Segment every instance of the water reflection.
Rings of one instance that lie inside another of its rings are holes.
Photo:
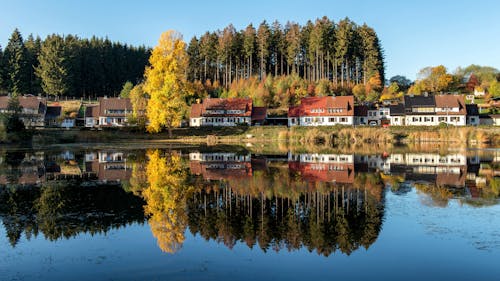
[[[498,151],[482,152],[473,151],[447,154],[413,152],[366,154],[316,153],[256,154],[240,149],[234,151],[216,148],[196,150],[124,150],[110,149],[94,150],[28,151],[18,150],[0,151],[0,215],[12,247],[16,245],[23,233],[28,239],[41,233],[49,240],[72,237],[80,233],[101,233],[133,223],[147,222],[161,250],[174,254],[184,244],[186,230],[210,240],[219,242],[231,248],[239,243],[269,251],[294,250],[302,248],[327,256],[336,251],[349,254],[361,247],[368,248],[376,241],[383,224],[386,186],[395,194],[403,195],[416,187],[423,204],[445,207],[452,198],[473,206],[486,206],[498,203],[500,192],[500,172]]]

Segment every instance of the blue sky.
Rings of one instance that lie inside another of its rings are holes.
[[[186,41],[205,32],[223,28],[231,22],[238,29],[242,29],[249,23],[257,25],[264,20],[270,22],[277,20],[281,22],[294,21],[301,24],[325,15],[336,22],[347,16],[359,24],[366,23],[377,31],[385,50],[387,78],[400,74],[414,80],[418,71],[423,67],[442,64],[452,71],[457,67],[472,64],[488,65],[500,69],[500,0],[478,0],[474,1],[454,0],[385,1],[353,0],[338,1],[316,0],[300,1],[296,0],[280,1],[263,0],[245,1],[185,1],[134,1],[88,0],[84,1],[54,0],[37,1],[13,0],[0,0],[0,44],[4,48],[13,29],[18,27],[25,37],[31,33],[39,35],[43,38],[51,33],[66,34],[75,34],[81,37],[88,37],[95,35],[102,37],[107,36],[112,40],[137,45],[154,46],[162,32],[172,28],[183,34]]]

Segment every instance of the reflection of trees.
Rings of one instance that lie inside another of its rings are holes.
[[[166,252],[172,253],[177,251],[181,246],[185,238],[184,234],[186,227],[186,220],[187,216],[185,212],[184,206],[186,191],[184,184],[187,176],[187,173],[182,165],[182,160],[180,156],[175,154],[161,155],[159,150],[148,152],[149,161],[146,168],[148,187],[141,192],[146,202],[144,210],[149,217],[148,221],[152,231],[153,235],[157,238],[159,247]]]
[[[361,246],[368,248],[376,239],[381,228],[383,213],[383,184],[378,176],[362,175],[354,185],[340,185],[329,183],[306,183],[297,178],[283,174],[279,176],[263,172],[254,174],[251,179],[236,181],[197,182],[197,192],[187,197],[188,224],[191,233],[199,233],[202,237],[223,243],[230,248],[238,241],[244,242],[251,248],[257,244],[265,251],[271,249],[277,251],[284,249],[295,250],[303,247],[326,256],[338,250],[348,255]],[[284,184],[289,186],[288,192],[281,188]],[[247,183],[247,191],[244,190],[241,182]]]
[[[5,226],[11,245],[15,246],[24,231],[28,239],[33,235],[37,236],[40,231],[46,238],[52,240],[71,237],[81,233],[88,233],[93,234],[106,232],[113,228],[120,227],[135,222],[144,222],[144,215],[142,210],[143,200],[125,192],[118,186],[81,187],[75,182],[52,182],[44,185],[40,188],[36,187],[24,187],[0,188],[0,217]]]

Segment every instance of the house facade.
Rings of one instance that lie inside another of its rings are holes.
[[[435,126],[441,124],[445,124],[459,126],[466,126],[466,110],[464,97],[461,95],[430,95],[414,96],[410,95],[404,97],[405,111],[405,125],[422,126]]]
[[[109,98],[105,97],[99,99],[99,127],[122,127],[127,125],[128,116],[132,114],[133,110],[132,105],[130,99],[126,98]]]
[[[201,103],[192,105],[189,124],[191,127],[212,126],[231,126],[242,125],[263,124],[267,115],[267,108],[261,107],[254,107],[251,99],[247,98],[230,98],[226,99],[218,98],[207,98]]]
[[[325,97],[306,97],[301,99],[301,104],[297,106],[289,108],[288,115],[288,126],[323,126],[346,125],[354,125],[354,96],[327,96]]]
[[[100,109],[98,105],[94,105],[96,106],[87,106],[85,110],[84,122],[84,126],[88,128],[98,127],[99,125],[99,115]]]
[[[22,96],[18,97],[19,103],[22,109],[19,115],[24,124],[26,128],[45,127],[45,116],[47,108],[47,103],[45,98],[29,95],[27,96]],[[9,113],[8,105],[10,98],[9,96],[0,96],[0,113]]]

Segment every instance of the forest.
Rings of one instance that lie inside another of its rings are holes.
[[[150,55],[150,49],[143,46],[136,47],[102,38],[93,37],[89,39],[83,39],[73,35],[61,35],[53,34],[48,36],[43,40],[38,36],[29,35],[27,39],[23,39],[21,32],[15,28],[4,50],[0,45],[0,95],[9,93],[19,95],[38,94],[71,97],[82,97],[117,96],[126,80],[137,84],[141,80]]]
[[[244,29],[239,31],[231,24],[221,30],[207,32],[198,38],[194,37],[188,42],[187,51],[189,59],[188,70],[188,80],[205,89],[211,96],[251,96],[259,104],[276,107],[288,102],[293,103],[297,100],[288,96],[312,94],[324,95],[331,94],[351,94],[355,85],[366,86],[368,94],[381,88],[385,79],[384,58],[381,43],[374,29],[365,24],[359,25],[347,18],[343,19],[336,23],[325,16],[309,22],[302,26],[294,22],[288,22],[284,25],[277,21],[270,24],[264,21],[257,26],[250,24]],[[286,96],[285,102],[282,102],[282,96]]]

